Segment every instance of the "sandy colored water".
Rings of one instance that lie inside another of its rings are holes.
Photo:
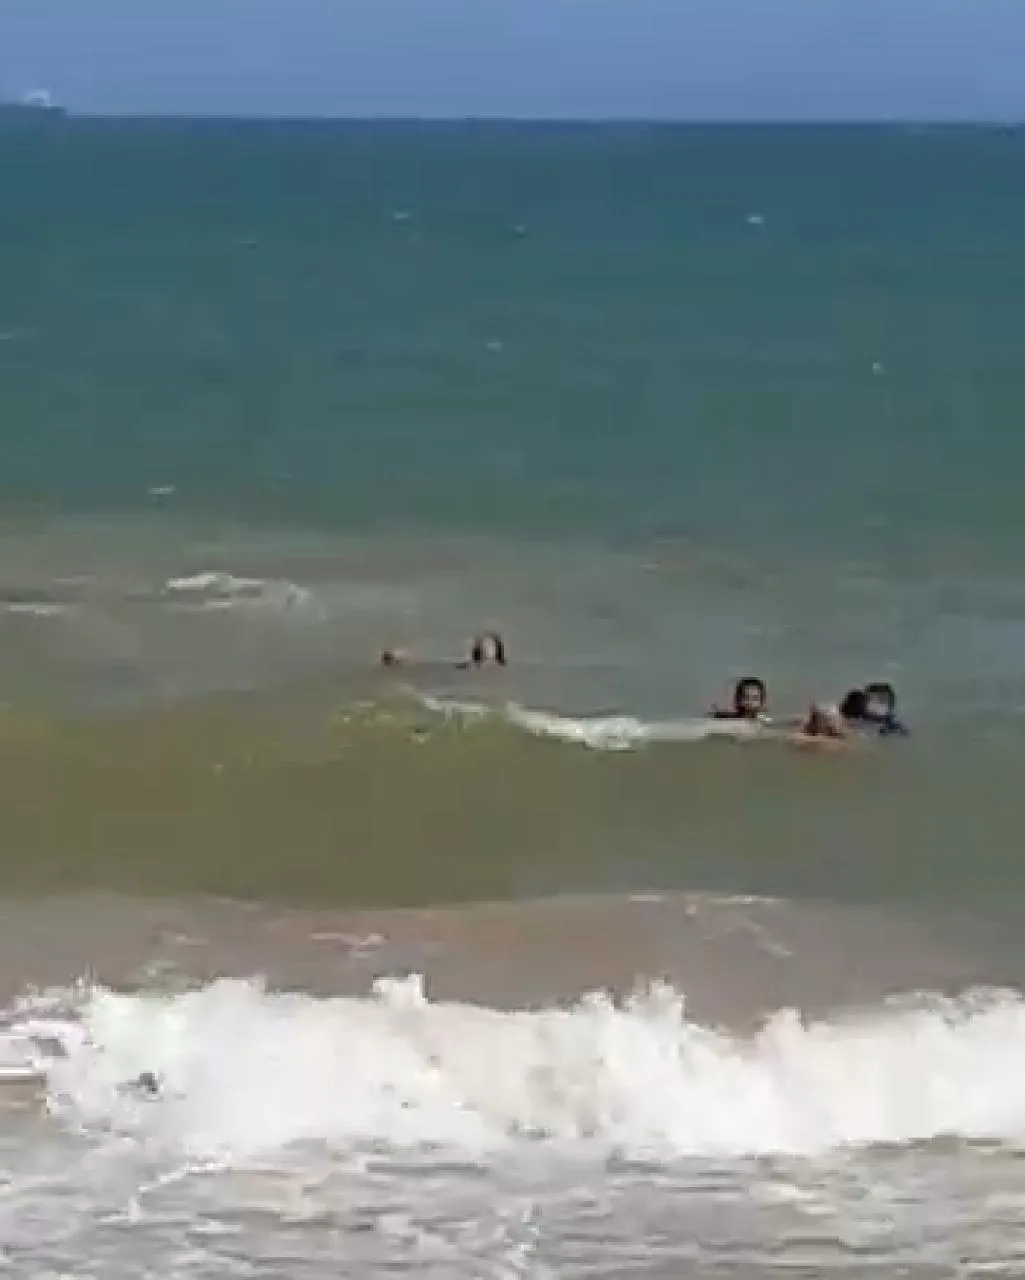
[[[221,900],[151,900],[94,893],[20,902],[7,899],[0,907],[0,998],[11,999],[29,987],[67,986],[84,977],[119,988],[209,981],[218,977],[263,974],[272,985],[324,995],[368,993],[377,977],[421,973],[430,997],[504,1008],[536,1007],[569,1001],[591,991],[608,990],[624,995],[651,981],[668,981],[687,994],[690,1013],[700,1021],[734,1026],[751,1025],[778,1008],[793,1007],[813,1016],[915,990],[957,993],[974,985],[1008,984],[1023,977],[1022,964],[955,943],[927,925],[878,912],[691,894],[575,897],[461,907],[387,910],[287,909]]]
[[[856,902],[996,908],[1019,899],[1018,824],[1014,807],[993,806],[993,794],[1011,795],[1012,757],[937,748],[929,742],[825,758],[777,748],[708,743],[609,754],[537,739],[507,725],[443,723],[407,705],[352,706],[351,689],[323,683],[271,695],[229,695],[112,715],[53,716],[11,711],[0,718],[0,889],[49,893],[97,888],[137,895],[170,893],[351,906],[409,906],[651,888],[694,889]]]

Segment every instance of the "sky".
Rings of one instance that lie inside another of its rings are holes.
[[[82,113],[301,116],[497,116],[558,118],[1025,119],[1025,0],[0,0],[0,93],[15,95],[42,88]]]

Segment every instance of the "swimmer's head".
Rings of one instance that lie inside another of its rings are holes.
[[[507,660],[504,639],[496,632],[490,632],[473,639],[470,654],[470,662],[477,667],[491,663],[501,666],[505,666]]]
[[[908,731],[896,716],[896,694],[891,684],[884,682],[874,682],[864,688],[848,691],[840,705],[840,715],[846,722],[876,728],[881,734],[906,736]]]
[[[825,706],[821,704],[813,704],[810,708],[806,719],[802,727],[803,734],[809,737],[841,738],[845,736],[841,719],[842,712],[833,707]]]
[[[767,693],[765,684],[761,679],[754,677],[744,677],[736,682],[734,689],[733,705],[735,714],[739,717],[755,719],[764,712],[767,704]]]
[[[874,723],[883,723],[893,719],[896,712],[896,696],[892,685],[885,682],[875,682],[867,685],[864,690],[864,718]]]
[[[380,655],[380,663],[382,667],[389,668],[395,667],[401,665],[403,661],[403,656],[401,651],[393,649],[384,649]]]

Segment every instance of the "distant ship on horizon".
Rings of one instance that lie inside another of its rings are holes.
[[[67,116],[67,109],[55,102],[47,91],[39,90],[28,93],[17,99],[0,98],[0,124],[11,123],[33,123],[38,121],[59,119]]]

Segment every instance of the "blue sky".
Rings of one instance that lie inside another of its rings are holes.
[[[43,86],[77,110],[120,113],[604,117],[1025,119],[1025,0],[0,0],[0,91],[14,94]]]

